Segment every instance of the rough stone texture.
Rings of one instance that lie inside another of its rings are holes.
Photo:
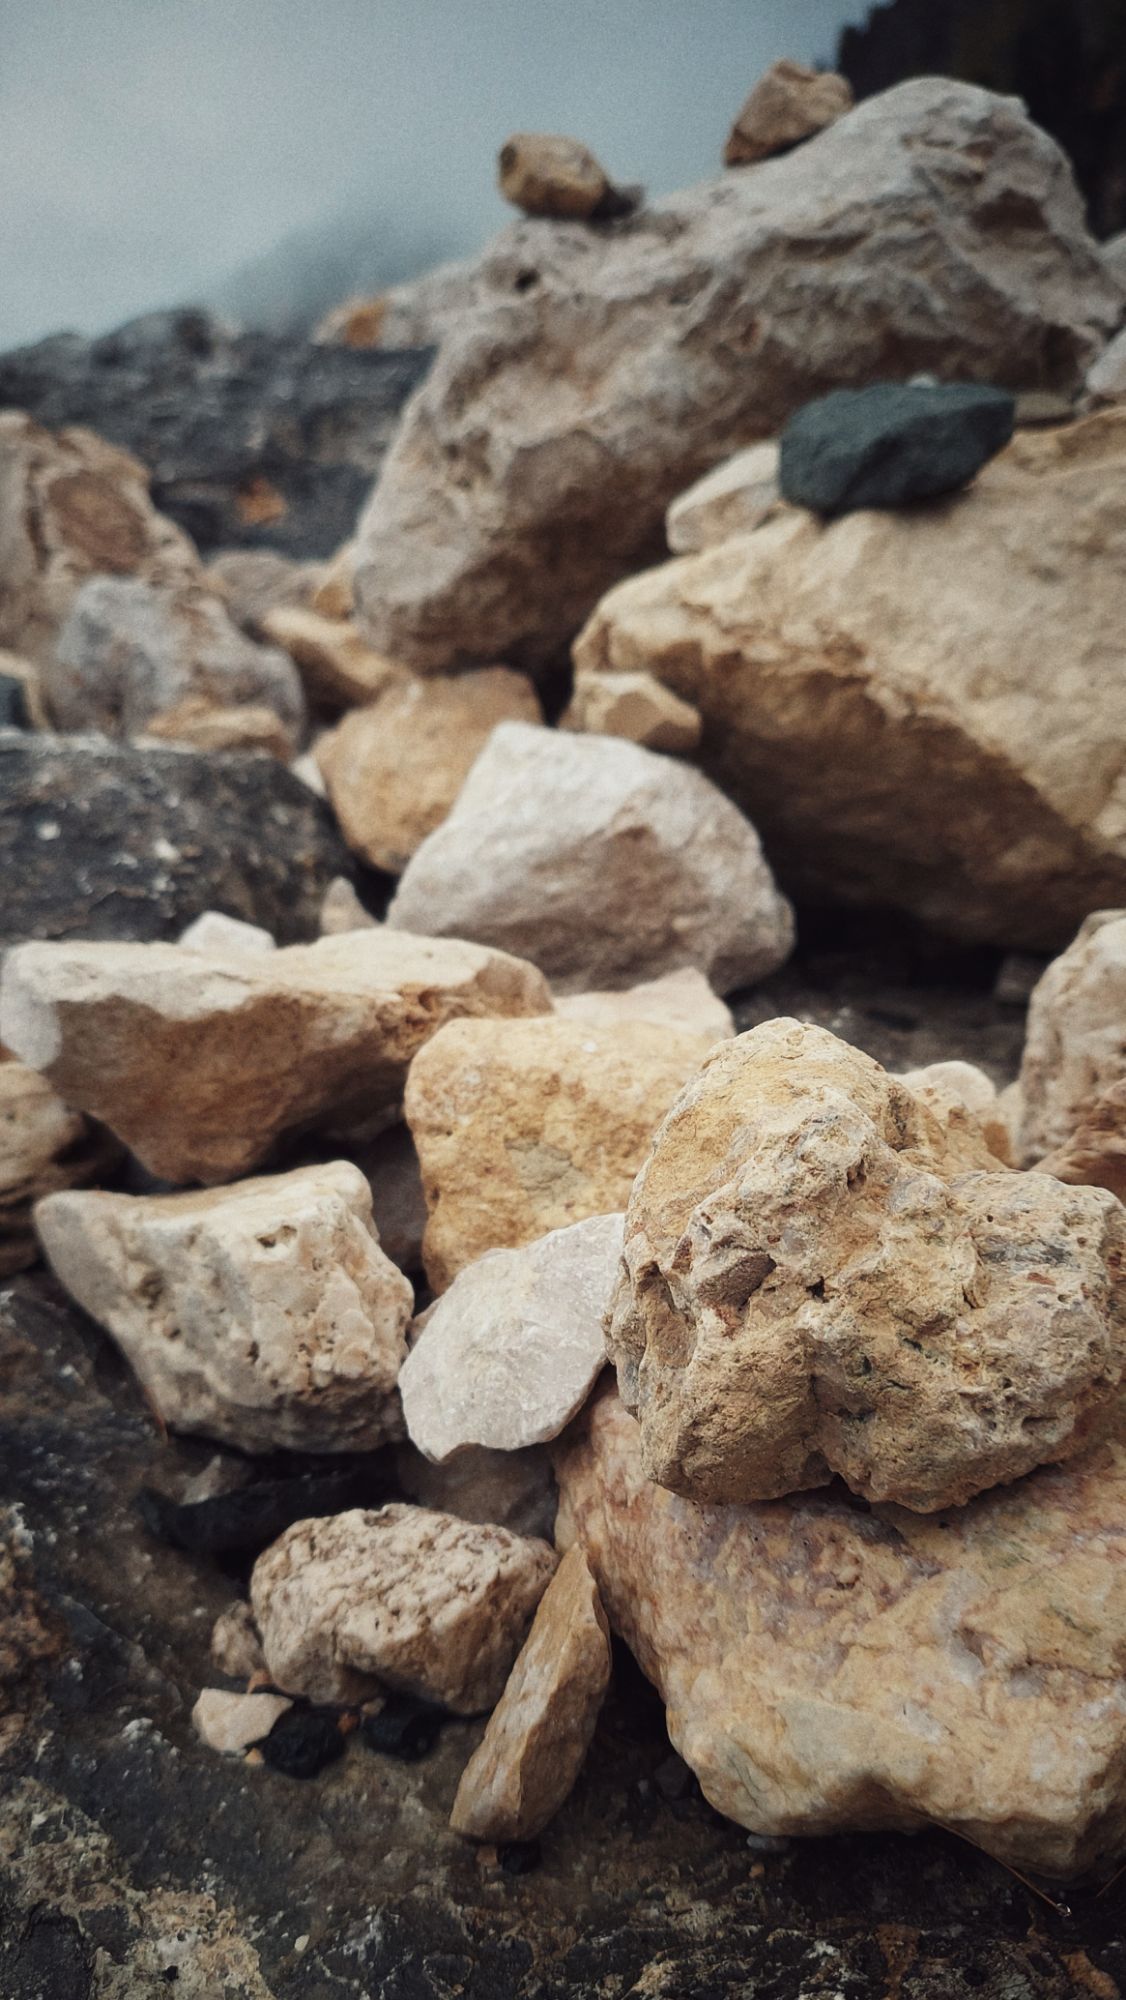
[[[261,955],[276,950],[276,942],[272,935],[262,927],[249,924],[220,912],[211,910],[204,912],[185,929],[178,941],[181,948],[197,951],[205,956],[216,951]]]
[[[155,1174],[173,1181],[231,1179],[265,1159],[282,1135],[315,1127],[354,1127],[395,1109],[411,1059],[435,1029],[461,1015],[547,1013],[551,1004],[546,984],[529,964],[473,944],[417,938],[379,928],[250,958],[246,953],[203,959],[199,953],[164,944],[29,944],[7,955],[0,990],[0,1039],[52,1081],[67,1101],[104,1119]]]
[[[667,504],[738,445],[774,436],[796,408],[826,390],[920,370],[1021,388],[1070,389],[1118,322],[1122,299],[1085,230],[1079,198],[1062,155],[1016,102],[934,77],[905,84],[867,103],[795,154],[669,197],[603,233],[580,223],[518,222],[473,261],[389,294],[385,338],[441,340],[439,359],[405,416],[359,530],[355,595],[370,640],[422,671],[499,658],[523,666],[557,654],[610,585],[660,556]]]
[[[755,830],[697,771],[625,742],[504,723],[491,734],[445,822],[422,844],[406,870],[387,914],[388,925],[435,935],[472,937],[530,957],[562,991],[624,987],[694,964],[721,993],[760,979],[785,961],[793,942],[793,912],[776,888]]]
[[[268,549],[234,549],[219,552],[206,564],[205,575],[209,587],[222,597],[234,621],[256,638],[262,636],[262,622],[268,612],[281,607],[307,607],[327,580],[329,564],[313,562],[302,562]]]
[[[1020,1153],[1028,1165],[1068,1144],[1077,1128],[1089,1122],[1105,1093],[1126,1076],[1126,909],[1107,908],[1088,915],[1073,940],[1045,971],[1031,995],[1020,1076],[1021,1094]]]
[[[582,1548],[576,1545],[564,1556],[537,1609],[532,1628],[480,1743],[462,1777],[450,1817],[455,1831],[479,1840],[501,1842],[536,1838],[552,1820],[569,1795],[587,1753],[611,1675],[610,1630]]]
[[[592,1217],[514,1250],[492,1251],[460,1271],[447,1292],[422,1316],[398,1382],[409,1439],[430,1459],[443,1463],[472,1446],[512,1452],[555,1438],[581,1407],[606,1362],[603,1316],[609,1301],[622,1248],[622,1214]]]
[[[497,725],[508,720],[537,726],[541,720],[540,706],[530,679],[500,666],[450,679],[412,680],[390,688],[367,706],[353,711],[318,743],[316,755],[340,827],[351,849],[375,867],[399,875],[423,841],[446,819],[476,759]]]
[[[52,1190],[89,1184],[116,1165],[119,1149],[108,1133],[95,1128],[62,1101],[42,1076],[14,1060],[0,1060],[0,1277],[34,1264],[39,1254],[30,1214],[35,1201]]]
[[[553,1541],[557,1496],[548,1450],[538,1446],[514,1452],[473,1447],[461,1452],[445,1465],[435,1465],[408,1442],[396,1450],[396,1474],[403,1493],[421,1506],[456,1516],[460,1519],[504,1527],[520,1535]]]
[[[395,1388],[414,1302],[411,1284],[381,1251],[372,1218],[370,1192],[359,1169],[344,1161],[201,1193],[135,1197],[101,1192],[52,1194],[38,1204],[34,1218],[46,1256],[62,1285],[118,1342],[163,1421],[171,1429],[204,1434],[252,1453],[283,1449],[322,1452],[373,1449],[402,1433]]]
[[[725,146],[724,161],[729,168],[756,163],[811,138],[853,108],[853,94],[847,79],[832,72],[819,72],[786,58],[774,63],[756,83],[737,118]]]
[[[1126,1364],[1126,1305],[1119,1282],[1126,1258],[1126,1209],[1102,1189],[1066,1189],[1046,1175],[1003,1171],[978,1134],[942,1125],[877,1063],[820,1029],[781,1018],[716,1049],[666,1117],[629,1199],[621,1270],[608,1320],[608,1345],[625,1402],[639,1417],[646,1471],[663,1485],[701,1502],[766,1500],[843,1477],[854,1493],[926,1512],[963,1504],[975,1493],[1081,1451],[1114,1420]]]
[[[710,986],[704,975],[694,968],[687,967],[622,991],[592,991],[558,996],[555,1009],[562,1017],[600,1027],[614,1027],[633,1020],[648,1021],[705,1037],[712,1041],[731,1038],[736,1033],[731,1011]]]
[[[1090,909],[1126,899],[1126,796],[1119,754],[1126,726],[1119,593],[1110,583],[1126,560],[1126,524],[1116,497],[1126,473],[1126,409],[1115,409],[1064,429],[1019,435],[962,496],[905,513],[863,512],[824,526],[812,515],[787,511],[752,534],[638,577],[607,596],[576,647],[577,670],[651,670],[699,708],[706,723],[701,762],[750,811],[784,883],[808,903],[842,900],[902,908],[955,935],[1025,949],[1058,949]]]
[[[1121,1200],[1126,1202],[1126,1080],[1125,1076],[1101,1094],[1067,1140],[1037,1163],[1039,1171],[1052,1175],[1066,1183],[1107,1188]]]
[[[2,947],[36,937],[174,939],[193,918],[213,907],[266,928],[284,944],[317,935],[320,904],[327,884],[353,865],[326,808],[275,760],[245,753],[209,755],[167,746],[140,748],[97,740],[0,733],[0,943]]]
[[[1126,330],[1118,333],[1088,370],[1085,381],[1087,393],[1098,401],[1118,402],[1126,398]]]
[[[699,713],[646,672],[625,675],[590,674],[576,682],[572,698],[560,726],[577,731],[621,737],[658,752],[689,754],[698,747],[702,730]]]
[[[865,508],[892,508],[958,491],[1012,439],[1016,404],[1011,394],[981,385],[885,383],[856,390],[841,390],[807,404],[788,421],[780,441],[779,477],[782,498],[830,517]]]
[[[210,1660],[216,1669],[231,1678],[249,1680],[256,1674],[265,1670],[265,1659],[251,1608],[247,1600],[235,1599],[223,1610],[213,1625],[210,1642]]]
[[[498,184],[503,198],[533,217],[588,220],[605,210],[613,191],[607,175],[591,151],[580,142],[562,135],[518,133],[505,142],[498,155]]]
[[[899,1080],[948,1128],[980,1135],[993,1155],[1007,1166],[1016,1166],[1014,1136],[1006,1104],[992,1079],[973,1064],[955,1060],[937,1062],[902,1074]]]
[[[192,1722],[202,1741],[210,1748],[226,1755],[241,1755],[254,1743],[267,1735],[279,1717],[293,1706],[287,1697],[266,1693],[240,1693],[209,1688],[202,1690],[192,1711]]]
[[[748,1507],[699,1508],[652,1485],[644,1476],[637,1428],[611,1391],[598,1398],[556,1451],[562,1545],[584,1547],[609,1617],[666,1699],[669,1735],[717,1809],[759,1833],[783,1835],[943,1825],[1015,1867],[1066,1877],[1121,1847],[1126,1835],[1126,1692],[1122,1680],[1122,1635],[1126,1627],[1126,1447],[1105,1443],[1063,1469],[1046,1470],[935,1519],[888,1506],[861,1512],[845,1492]]]
[[[269,611],[262,620],[262,634],[290,654],[301,675],[311,705],[333,711],[372,701],[389,688],[409,678],[407,668],[371,648],[348,617],[328,617],[313,608],[286,606]]]
[[[489,1250],[516,1247],[576,1222],[624,1209],[634,1179],[660,1121],[711,1045],[705,1038],[640,1021],[602,1029],[556,1017],[532,1023],[454,1023],[434,1037],[412,1064],[403,1103],[417,1148],[429,1212],[424,1244],[425,1269],[433,1291],[445,1291],[459,1271]]]
[[[691,554],[737,535],[752,532],[771,512],[780,500],[778,480],[779,448],[776,440],[766,440],[735,453],[673,500],[666,513],[666,533],[669,549],[675,554]]]
[[[169,742],[204,751],[252,751],[272,756],[287,764],[294,758],[294,737],[273,708],[260,705],[217,707],[200,697],[189,697],[168,712],[151,718],[133,740],[141,744]]]
[[[320,1700],[348,1699],[371,1691],[372,1680],[440,1703],[463,1715],[491,1708],[498,1699],[557,1560],[549,1545],[491,1525],[469,1523],[421,1508],[393,1503],[376,1511],[354,1510],[329,1518],[296,1523],[255,1563],[250,1592],[270,1671],[279,1687]]]

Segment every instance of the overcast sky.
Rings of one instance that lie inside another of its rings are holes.
[[[729,123],[756,74],[778,55],[830,59],[841,24],[868,11],[845,0],[0,0],[0,348],[65,327],[97,331],[156,305],[233,298],[230,276],[288,237],[303,253],[361,232],[386,241],[389,276],[412,261],[413,245],[457,254],[472,248],[505,219],[493,182],[495,152],[511,129],[563,130],[587,140],[613,175],[659,193],[715,171]]]

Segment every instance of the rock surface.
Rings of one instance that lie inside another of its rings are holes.
[[[209,1688],[201,1692],[192,1711],[193,1724],[202,1741],[222,1754],[241,1755],[254,1743],[267,1736],[278,1718],[293,1706],[287,1697],[268,1693],[241,1693]]]
[[[633,1020],[648,1021],[715,1040],[729,1039],[736,1033],[732,1013],[698,970],[688,967],[621,991],[590,991],[560,996],[555,1002],[558,1015],[598,1027],[614,1027]]]
[[[754,828],[697,771],[625,742],[504,723],[491,734],[444,823],[422,844],[406,870],[387,915],[388,925],[435,935],[476,938],[533,959],[561,991],[628,986],[689,965],[703,970],[720,993],[760,979],[783,963],[793,943],[793,913],[775,885]]]
[[[210,1660],[217,1670],[233,1679],[250,1680],[255,1674],[265,1671],[265,1661],[251,1607],[247,1601],[237,1598],[228,1605],[215,1621],[210,1638]]]
[[[271,1674],[279,1687],[320,1700],[348,1700],[373,1692],[372,1682],[441,1703],[461,1715],[490,1709],[498,1699],[557,1560],[548,1545],[488,1524],[471,1524],[421,1508],[393,1504],[374,1511],[354,1510],[334,1517],[297,1523],[258,1560],[251,1580],[251,1599]]]
[[[991,1078],[975,1065],[953,1059],[938,1062],[901,1074],[899,1081],[937,1117],[940,1123],[958,1133],[979,1135],[996,1158],[1008,1166],[1016,1166],[1014,1138],[1006,1105]]]
[[[698,712],[645,672],[626,675],[588,675],[576,682],[571,700],[560,726],[577,731],[620,737],[655,751],[689,754],[699,746],[702,726]]]
[[[553,1541],[557,1496],[549,1455],[546,1447],[531,1447],[515,1452],[473,1447],[466,1449],[444,1465],[435,1465],[408,1442],[396,1450],[396,1474],[403,1492],[421,1506],[469,1521],[501,1526],[523,1536]]]
[[[755,84],[734,124],[725,148],[724,161],[729,168],[754,163],[788,150],[834,123],[853,107],[853,91],[845,78],[832,72],[818,72],[787,58],[775,62]]]
[[[1126,329],[1116,335],[1088,371],[1085,383],[1088,394],[1098,401],[1118,402],[1126,399]]]
[[[369,702],[409,677],[406,667],[369,647],[349,617],[328,617],[313,608],[286,606],[270,610],[261,621],[263,635],[289,654],[299,669],[310,703],[316,708],[334,711]]]
[[[1090,1120],[1105,1093],[1126,1077],[1126,909],[1106,908],[1087,915],[1075,938],[1044,972],[1030,998],[1020,1077],[1021,1094],[1020,1151],[1026,1165],[1069,1144],[1076,1129]]]
[[[775,440],[767,440],[735,453],[673,500],[666,514],[666,533],[669,549],[675,554],[694,553],[737,535],[752,532],[770,513],[779,501],[779,446]]]
[[[84,1117],[67,1107],[41,1075],[16,1061],[0,1060],[0,1277],[34,1264],[39,1254],[31,1219],[32,1205],[42,1196],[56,1189],[86,1185],[115,1164],[119,1150],[109,1134],[92,1128]]]
[[[506,141],[498,156],[498,184],[503,198],[533,217],[588,220],[611,209],[614,190],[603,168],[590,150],[580,142],[562,135],[518,133]]]
[[[1011,394],[979,385],[955,384],[918,385],[887,382],[856,390],[840,390],[807,404],[788,421],[780,440],[779,481],[783,499],[830,517],[867,508],[892,508],[958,491],[1012,439],[1016,404]]]
[[[568,1798],[593,1736],[612,1669],[609,1631],[596,1586],[581,1547],[573,1546],[560,1564],[540,1602],[530,1633],[479,1744],[462,1777],[450,1819],[456,1831],[478,1840],[500,1842],[535,1839]]]
[[[133,739],[141,744],[171,743],[208,752],[251,751],[274,757],[287,764],[293,759],[294,737],[273,708],[262,705],[215,707],[204,698],[190,697],[167,712],[152,718],[146,723],[142,734]]]
[[[1066,1189],[1046,1175],[1004,1172],[978,1136],[942,1125],[878,1064],[825,1031],[782,1018],[718,1047],[671,1108],[629,1198],[621,1269],[608,1322],[608,1343],[625,1403],[638,1414],[646,1471],[660,1483],[699,1502],[767,1500],[843,1477],[854,1493],[926,1512],[962,1505],[975,1493],[1081,1451],[1114,1420],[1126,1367],[1126,1301],[1119,1295],[1126,1250],[1126,1209],[1102,1189]]]
[[[223,600],[235,622],[255,638],[261,637],[263,619],[273,609],[308,607],[315,593],[327,582],[328,564],[313,562],[302,562],[268,549],[235,549],[222,551],[209,560],[205,569],[206,582]]]
[[[1068,1184],[1107,1188],[1121,1201],[1126,1202],[1126,1076],[1103,1092],[1086,1112],[1068,1139],[1036,1163],[1040,1172],[1051,1175]]]
[[[218,911],[211,910],[204,912],[185,929],[178,941],[181,948],[197,951],[205,956],[216,951],[261,955],[276,950],[276,940],[262,927],[249,924]]]

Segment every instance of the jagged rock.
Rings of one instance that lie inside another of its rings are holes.
[[[785,885],[812,903],[836,900],[904,908],[950,933],[1024,949],[1057,949],[1091,908],[1126,900],[1126,827],[1117,747],[1126,735],[1126,686],[1117,667],[1121,647],[1119,593],[1109,584],[1126,558],[1126,525],[1115,497],[1126,474],[1126,408],[1118,407],[1061,430],[1020,433],[963,496],[906,513],[863,511],[824,526],[808,513],[786,510],[752,534],[636,577],[606,597],[575,648],[578,672],[650,670],[699,708],[704,719],[703,765],[734,799],[749,806]]]
[[[239,1599],[233,1601],[217,1618],[213,1627],[210,1642],[210,1658],[216,1669],[231,1678],[249,1680],[265,1669],[265,1659],[250,1603]]]
[[[498,183],[502,197],[531,217],[579,220],[590,220],[629,212],[636,203],[616,190],[593,153],[582,143],[562,135],[518,133],[507,140],[498,155]]]
[[[33,1203],[52,1190],[89,1184],[116,1163],[119,1149],[109,1134],[91,1127],[86,1119],[68,1107],[38,1073],[13,1060],[0,1060],[0,1275],[5,1276],[35,1263],[39,1253],[31,1218]]]
[[[152,742],[166,742],[204,751],[250,751],[268,755],[288,764],[293,757],[294,737],[273,708],[255,705],[222,707],[214,706],[204,698],[190,697],[168,712],[151,718],[133,740],[142,745]]]
[[[228,916],[222,912],[210,910],[203,913],[186,928],[178,941],[182,948],[197,951],[205,956],[214,952],[259,954],[276,950],[276,940],[265,929]]]
[[[892,508],[958,491],[1012,439],[1016,401],[1009,393],[979,385],[878,383],[859,390],[841,390],[807,404],[786,425],[780,441],[779,477],[782,497],[830,517],[865,508]]]
[[[724,163],[728,168],[755,163],[800,144],[835,122],[853,108],[853,94],[847,79],[833,72],[819,72],[785,58],[774,63],[756,83],[737,118],[725,146]]]
[[[661,556],[666,506],[738,444],[773,436],[809,397],[888,373],[940,368],[944,377],[1069,391],[1120,319],[1121,296],[1086,231],[1079,199],[1062,154],[1015,103],[963,84],[927,77],[875,98],[793,154],[663,199],[604,233],[581,223],[517,222],[474,260],[388,294],[385,339],[440,339],[440,357],[408,410],[360,526],[355,586],[360,620],[371,641],[422,672],[499,659],[526,667],[557,656],[607,588]]]
[[[8,953],[0,989],[0,1039],[51,1080],[69,1102],[104,1119],[152,1172],[171,1181],[227,1181],[265,1159],[284,1133],[352,1124],[393,1112],[410,1062],[428,1036],[457,1015],[543,1013],[551,1007],[546,985],[531,965],[474,944],[418,938],[380,928],[259,955],[202,955],[167,944],[29,944]]]
[[[373,1449],[401,1433],[395,1386],[414,1302],[411,1284],[381,1251],[372,1218],[370,1190],[358,1167],[343,1161],[201,1193],[138,1197],[100,1192],[52,1194],[37,1205],[34,1219],[46,1256],[63,1287],[115,1338],[166,1425],[175,1431],[199,1432],[252,1453],[283,1449],[319,1452]]]
[[[353,930],[377,928],[377,920],[364,906],[351,883],[342,876],[333,880],[325,891],[320,910],[320,929],[322,935],[341,935]]]
[[[899,1080],[948,1128],[979,1135],[995,1157],[1007,1166],[1016,1166],[1014,1136],[1006,1105],[992,1080],[976,1065],[956,1060],[936,1062],[902,1074]]]
[[[446,680],[412,680],[389,688],[367,706],[353,711],[318,742],[316,756],[340,827],[351,849],[374,866],[399,875],[423,841],[446,819],[478,755],[499,723],[511,720],[537,726],[542,714],[532,683],[525,676],[498,666]]]
[[[609,1680],[612,1666],[609,1631],[596,1586],[582,1549],[574,1545],[563,1559],[541,1599],[530,1632],[480,1744],[464,1770],[449,1822],[457,1832],[479,1840],[499,1842],[533,1839],[546,1827],[570,1794],[589,1747]]]
[[[215,1689],[203,1689],[192,1710],[192,1721],[198,1735],[207,1746],[227,1755],[241,1755],[253,1744],[266,1737],[279,1717],[291,1709],[293,1704],[287,1697],[266,1692],[241,1693]]]
[[[287,606],[269,611],[262,620],[263,635],[287,651],[298,667],[311,705],[334,711],[369,702],[409,678],[407,668],[371,648],[348,617],[328,617],[315,608]]]
[[[325,563],[303,562],[268,549],[236,549],[221,551],[206,564],[205,575],[209,587],[222,598],[233,620],[253,637],[262,637],[262,624],[267,613],[281,607],[305,608],[311,604],[314,594],[326,584],[329,566]]]
[[[1085,383],[1088,394],[1097,401],[1117,402],[1126,399],[1126,330],[1122,330],[1109,344],[1088,370]]]
[[[1126,1077],[1126,1054],[1122,1026],[1126,1011],[1126,909],[1106,908],[1087,915],[1070,945],[1046,969],[1030,997],[1020,1078],[1021,1094],[1019,1144],[1023,1163],[1031,1164],[1067,1145],[1078,1127],[1090,1121],[1103,1094]]]
[[[549,1455],[544,1446],[514,1451],[468,1448],[444,1465],[435,1465],[408,1441],[396,1450],[396,1474],[403,1493],[420,1505],[464,1520],[502,1526],[518,1534],[553,1541],[557,1496]]]
[[[398,1380],[410,1440],[430,1459],[441,1463],[474,1446],[509,1452],[551,1441],[580,1409],[606,1362],[603,1322],[622,1249],[622,1215],[596,1216],[552,1232],[522,1248],[490,1252],[459,1272],[449,1289],[416,1323],[416,1335]]]
[[[386,915],[389,926],[492,942],[531,958],[562,991],[626,986],[695,964],[722,993],[764,977],[783,963],[793,945],[793,913],[775,886],[754,828],[695,770],[625,742],[505,723],[496,729],[477,759],[446,821],[417,849]]]
[[[688,966],[645,983],[619,991],[591,991],[559,996],[555,1003],[558,1015],[598,1027],[614,1027],[631,1020],[644,1020],[705,1037],[710,1041],[729,1039],[736,1033],[731,1011],[710,986],[703,974]]]
[[[669,549],[675,554],[694,553],[737,535],[752,532],[779,503],[779,446],[776,440],[767,440],[735,453],[673,500],[666,513],[666,533]]]
[[[1083,1450],[1114,1418],[1126,1369],[1126,1301],[1115,1291],[1126,1248],[1126,1209],[1102,1189],[1066,1189],[1047,1176],[1002,1170],[978,1134],[941,1125],[901,1083],[827,1031],[782,1018],[716,1048],[669,1112],[629,1198],[621,1269],[608,1322],[608,1345],[625,1403],[638,1413],[646,1470],[656,1481],[698,1501],[739,1502],[772,1498],[843,1477],[854,1493],[926,1512],[963,1504],[977,1492]]]
[[[710,1040],[640,1020],[602,1029],[556,1017],[527,1023],[506,1022],[502,1032],[485,1024],[454,1023],[434,1037],[411,1066],[403,1105],[417,1147],[429,1212],[424,1244],[425,1269],[433,1291],[444,1291],[461,1270],[491,1249],[518,1247],[588,1217],[621,1211],[655,1129],[710,1047]]]
[[[376,1511],[357,1510],[292,1526],[255,1564],[250,1594],[271,1675],[279,1686],[321,1701],[348,1700],[373,1692],[373,1680],[469,1715],[492,1707],[498,1699],[557,1560],[548,1545],[492,1525],[472,1524],[420,1508],[393,1503]]]
[[[698,712],[645,672],[624,675],[591,674],[577,681],[569,704],[560,726],[577,731],[620,737],[659,752],[689,754],[699,746],[702,724]]]

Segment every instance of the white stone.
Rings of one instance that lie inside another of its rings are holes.
[[[1085,381],[1087,392],[1098,401],[1118,402],[1126,398],[1126,329],[1118,333],[1088,370]]]
[[[207,1746],[226,1755],[241,1755],[254,1743],[267,1736],[278,1718],[294,1705],[286,1696],[267,1693],[244,1693],[204,1688],[192,1709],[192,1720],[198,1735]]]
[[[666,516],[666,531],[669,548],[675,554],[693,553],[736,535],[752,532],[779,503],[779,446],[775,440],[767,440],[738,451],[672,501]]]
[[[713,990],[704,975],[694,967],[686,967],[621,991],[592,991],[560,995],[555,1002],[557,1014],[598,1027],[614,1026],[630,1020],[646,1021],[718,1040],[729,1039],[736,1033],[731,1011]]]
[[[276,950],[276,941],[268,930],[220,912],[209,910],[204,912],[185,928],[179,939],[180,947],[207,955],[214,952],[259,954]]]

